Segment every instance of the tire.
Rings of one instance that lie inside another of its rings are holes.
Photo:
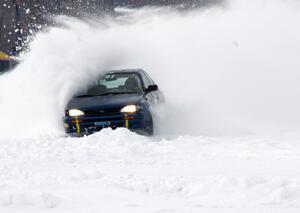
[[[153,136],[154,132],[154,127],[152,115],[150,113],[150,118],[147,126],[145,130],[145,134],[149,136]]]

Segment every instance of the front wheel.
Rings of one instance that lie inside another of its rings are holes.
[[[146,135],[151,136],[154,134],[154,128],[152,115],[151,114],[147,125],[144,132],[145,132]]]

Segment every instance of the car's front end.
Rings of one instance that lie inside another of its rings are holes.
[[[152,119],[151,114],[147,106],[143,104],[139,105],[133,104],[123,106],[121,107],[113,106],[105,108],[98,107],[94,108],[71,108],[65,111],[64,125],[66,133],[72,136],[78,136],[89,135],[100,131],[104,128],[109,128],[113,129],[120,128],[126,128],[133,131],[144,134],[152,134],[151,131]]]

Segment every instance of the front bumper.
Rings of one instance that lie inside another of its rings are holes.
[[[104,128],[110,128],[114,129],[119,128],[126,128],[135,131],[139,131],[145,129],[147,125],[143,114],[139,113],[133,114],[126,114],[118,113],[120,114],[95,116],[96,115],[87,115],[76,117],[65,116],[64,121],[65,132],[72,136],[76,136],[89,135],[100,131]]]

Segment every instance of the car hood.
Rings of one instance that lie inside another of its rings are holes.
[[[116,108],[121,108],[126,105],[132,104],[136,104],[142,100],[143,98],[143,94],[120,94],[116,95],[107,95],[103,96],[85,97],[77,97],[72,99],[68,104],[67,108],[69,109],[73,108],[80,109],[86,109],[95,108],[99,109]]]

